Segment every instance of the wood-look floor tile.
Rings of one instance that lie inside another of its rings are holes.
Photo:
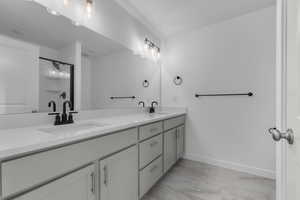
[[[147,194],[145,196],[142,200],[275,200],[275,181],[270,179],[260,177],[244,173],[205,164],[193,161],[183,160],[176,164],[170,172],[168,172],[166,176]]]

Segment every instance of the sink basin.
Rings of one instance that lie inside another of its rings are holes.
[[[51,134],[55,135],[62,134],[72,134],[88,130],[96,128],[99,128],[104,127],[109,125],[110,124],[100,123],[85,123],[81,124],[72,124],[57,126],[49,128],[39,129],[39,131],[40,131]]]
[[[168,115],[170,113],[166,112],[157,112],[154,114],[163,115]]]

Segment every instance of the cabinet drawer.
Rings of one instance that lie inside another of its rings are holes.
[[[161,177],[163,173],[162,161],[162,157],[160,157],[154,161],[148,166],[140,172],[140,198],[144,196],[151,188]]]
[[[27,189],[33,186],[39,185],[43,182],[73,170],[79,167],[105,156],[118,151],[124,148],[137,143],[137,129],[135,128],[116,133],[67,146],[35,154],[25,157],[9,161],[2,163],[2,197],[6,197],[13,194]]]
[[[160,155],[162,154],[162,146],[163,148],[162,141],[162,134],[147,140],[142,143],[139,144],[140,156],[140,169],[144,168],[144,167]]]
[[[151,137],[156,135],[160,133],[162,133],[163,129],[163,124],[162,122],[159,122],[155,123],[147,125],[140,127],[139,132],[140,140],[144,140]]]
[[[170,119],[164,121],[164,130],[168,130],[176,127],[181,125],[185,123],[185,116],[182,116],[178,117]]]

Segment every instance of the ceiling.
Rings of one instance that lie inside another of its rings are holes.
[[[62,16],[56,16],[49,14],[45,8],[38,4],[29,1],[11,0],[0,0],[0,34],[7,35],[21,40],[59,50],[77,41],[83,42],[83,50],[85,54],[101,56],[102,55],[106,55],[126,48],[123,46],[105,37],[82,26],[76,26],[68,19]]]
[[[121,6],[128,10],[128,12],[137,18],[153,30],[155,30],[164,37],[167,37],[182,32],[212,24],[241,15],[275,4],[276,0],[116,0]]]

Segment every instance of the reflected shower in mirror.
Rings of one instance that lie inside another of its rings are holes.
[[[48,112],[55,111],[48,106],[48,102],[52,101],[56,102],[56,110],[63,110],[63,102],[70,101],[74,106],[74,64],[66,63],[48,58],[40,57],[39,68],[39,112]]]

